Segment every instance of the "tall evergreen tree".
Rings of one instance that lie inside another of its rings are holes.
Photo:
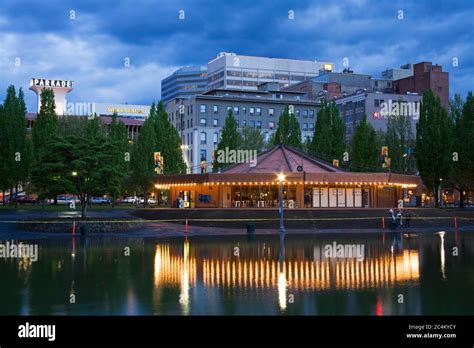
[[[56,105],[55,107],[54,93],[52,89],[46,89],[48,88],[42,90],[40,97],[40,110],[38,114],[35,121],[32,133],[32,139],[35,153],[35,157],[39,155],[39,153],[42,149],[43,144],[57,133],[58,125],[58,119],[57,115],[55,111]]]
[[[309,146],[310,153],[323,159],[329,161],[336,159],[341,160],[345,149],[345,125],[339,113],[339,110],[334,102],[329,102],[325,100],[321,100],[321,107],[317,114],[317,118],[312,141]]]
[[[473,139],[474,129],[474,98],[472,92],[469,92],[464,103],[459,95],[455,95],[455,99],[450,104],[450,114],[453,124],[454,130],[452,145],[452,164],[450,168],[450,183],[460,193],[460,207],[464,209],[464,192],[474,188],[474,143]]]
[[[368,123],[366,114],[364,113],[361,121],[357,126],[351,142],[350,170],[357,172],[367,172],[378,171],[379,166],[376,133],[373,127]]]
[[[289,118],[289,122],[288,137],[286,142],[285,143],[293,147],[298,148],[302,148],[302,141],[301,130],[300,125],[294,114],[295,113],[291,113]]]
[[[434,94],[432,90],[428,90],[423,93],[423,100],[420,107],[420,116],[417,128],[415,154],[417,161],[417,166],[424,183],[428,189],[434,191],[436,208],[439,206],[439,195],[438,191],[442,181],[443,180],[447,181],[452,163],[452,151],[453,123],[446,110],[442,105],[439,97]]]
[[[27,133],[26,108],[22,89],[20,88],[18,96],[13,85],[7,88],[7,94],[2,109],[2,122],[5,127],[2,131],[3,132],[2,151],[2,174],[5,184],[10,185],[10,196],[11,198],[14,186],[16,195],[18,193],[20,183],[23,187],[29,177],[31,165],[31,145]],[[15,200],[15,207],[17,205]]]
[[[112,121],[110,127],[110,131],[106,139],[104,148],[106,159],[105,164],[102,168],[102,177],[107,193],[111,194],[113,198],[113,204],[115,205],[116,198],[124,191],[124,182],[128,174],[129,160],[130,156],[129,151],[129,145],[127,129],[123,122],[117,122],[117,115],[115,112],[112,116]]]
[[[186,164],[183,158],[183,153],[181,148],[182,140],[178,132],[170,121],[162,101],[161,100],[155,108],[153,102],[151,112],[155,113],[154,122],[154,127],[156,134],[156,151],[160,152],[164,162],[164,174],[177,174],[186,173]]]
[[[152,186],[155,173],[154,153],[156,149],[157,135],[154,128],[155,120],[155,113],[152,109],[149,116],[145,121],[138,136],[137,142],[133,143],[130,164],[130,173],[132,181],[134,182],[138,191],[143,193],[144,201],[144,206],[148,201],[148,193]],[[166,166],[166,161],[164,165]]]
[[[221,169],[229,165],[235,163],[229,163],[224,161],[219,161],[219,157],[217,154],[221,151],[225,151],[227,147],[229,151],[230,150],[237,150],[240,148],[242,141],[241,135],[238,131],[238,126],[231,109],[229,109],[222,132],[222,135],[219,141],[217,146],[216,153],[213,164],[213,171],[217,172]]]
[[[287,143],[288,138],[290,130],[290,117],[289,106],[287,105],[279,117],[277,129],[275,132],[274,141],[274,145]]]
[[[40,188],[41,185],[45,185],[45,179],[57,177],[56,169],[54,163],[41,163],[50,157],[48,151],[51,151],[52,142],[56,141],[58,126],[58,118],[55,111],[55,106],[54,93],[52,89],[43,89],[40,96],[40,110],[36,118],[32,131],[33,157],[33,169],[31,179],[32,183],[40,192],[40,196],[46,197],[54,193],[54,189],[47,189],[47,187]],[[57,196],[48,198],[53,198],[55,205],[57,202]],[[57,186],[62,186],[59,182]]]

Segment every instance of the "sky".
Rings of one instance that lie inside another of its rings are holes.
[[[148,1],[144,0],[116,1],[78,0],[0,0],[0,100],[4,100],[6,88],[11,84],[24,88],[28,111],[37,111],[36,95],[28,90],[31,77],[74,81],[74,89],[68,96],[68,102],[93,102],[147,104],[160,99],[160,81],[179,67],[190,65],[205,65],[221,52],[232,52],[243,55],[326,61],[334,62],[338,72],[343,69],[343,59],[348,58],[350,67],[356,72],[371,74],[378,78],[382,70],[411,62],[430,61],[441,65],[450,75],[450,95],[457,93],[464,97],[474,88],[474,0],[454,1],[421,0],[411,1],[383,0],[312,1],[248,0],[219,1],[181,0]]]

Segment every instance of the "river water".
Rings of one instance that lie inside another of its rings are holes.
[[[266,235],[250,238],[246,236],[170,238],[111,236],[76,238],[55,236],[33,239],[0,238],[0,244],[38,245],[38,258],[35,262],[31,257],[0,257],[0,315],[312,315],[419,315],[474,314],[474,233],[421,233],[417,235],[404,235],[400,233],[290,235],[283,237]]]

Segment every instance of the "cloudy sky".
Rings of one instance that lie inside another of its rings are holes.
[[[148,104],[160,98],[160,81],[177,68],[187,65],[204,65],[222,51],[246,55],[333,61],[340,72],[345,56],[356,72],[370,73],[377,77],[382,70],[409,62],[430,61],[442,65],[444,70],[450,73],[450,92],[465,96],[469,90],[474,90],[474,1],[444,1],[428,0],[405,1],[389,0],[312,1],[242,0],[225,1],[175,0],[151,1],[142,0],[124,1],[70,0],[0,0],[0,99],[3,100],[7,86],[11,84],[26,90],[28,110],[36,110],[36,96],[27,88],[31,77],[74,80],[74,90],[68,97],[68,101],[85,101]],[[130,68],[124,65],[125,58],[130,58]],[[288,18],[291,10],[295,19]],[[456,58],[459,66],[452,66]]]

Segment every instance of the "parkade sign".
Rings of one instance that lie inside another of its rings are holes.
[[[46,87],[67,88],[72,88],[72,81],[64,80],[56,80],[42,79],[32,78],[30,81],[30,87],[33,86]]]

